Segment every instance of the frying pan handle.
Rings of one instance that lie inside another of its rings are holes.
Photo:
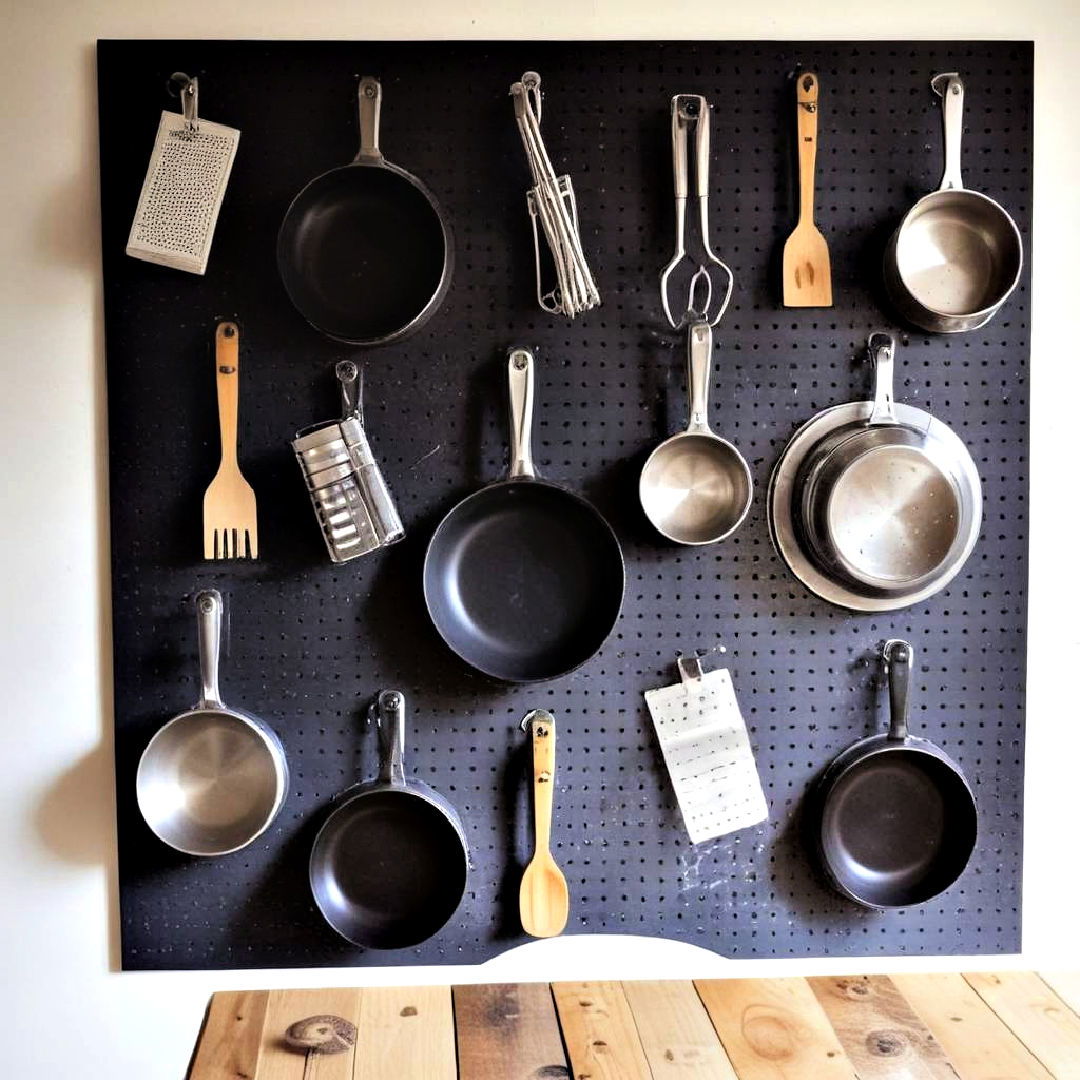
[[[382,94],[380,80],[370,76],[365,76],[360,79],[358,90],[359,106],[360,149],[355,161],[380,162],[384,159],[379,147],[379,136]]]
[[[531,447],[534,386],[534,357],[528,349],[518,347],[510,350],[508,360],[508,379],[511,427],[511,449],[510,478],[535,478],[537,474],[532,458]]]
[[[712,434],[708,421],[710,376],[712,367],[713,335],[710,324],[705,321],[696,321],[688,327],[688,359],[689,417],[687,432]]]
[[[902,742],[908,739],[908,722],[910,682],[913,665],[913,648],[908,642],[898,639],[888,640],[883,649],[883,658],[889,691],[890,705],[890,721],[888,740]]]
[[[883,332],[875,332],[869,336],[867,347],[870,360],[874,367],[874,395],[872,412],[867,422],[871,425],[884,425],[897,423],[894,402],[894,362],[895,342],[891,335]]]
[[[964,85],[958,73],[936,74],[931,81],[931,87],[935,93],[942,97],[945,156],[945,164],[939,190],[963,190],[961,174],[961,144],[963,128]]]
[[[223,708],[219,687],[219,666],[223,603],[221,595],[217,590],[205,590],[198,593],[195,599],[198,629],[198,642],[200,663],[201,693],[199,708]]]
[[[404,757],[404,731],[405,697],[400,690],[384,690],[378,695],[375,719],[378,723],[380,740],[380,783],[400,787],[405,786]]]

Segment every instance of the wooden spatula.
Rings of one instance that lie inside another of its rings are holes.
[[[832,307],[831,271],[828,248],[824,237],[814,224],[814,186],[817,138],[818,97],[819,87],[817,76],[812,73],[802,73],[797,77],[796,96],[800,205],[799,223],[786,242],[783,255],[783,302],[786,307]]]
[[[531,735],[533,754],[533,786],[535,833],[535,848],[533,857],[526,869],[521,882],[519,903],[522,928],[531,936],[541,938],[557,936],[563,931],[568,918],[569,900],[567,883],[549,850],[555,770],[555,722],[551,714],[544,710],[534,710],[527,715],[523,723]]]
[[[253,490],[240,471],[237,456],[238,384],[239,372],[238,326],[232,322],[218,323],[215,338],[215,370],[221,449],[221,458],[218,470],[204,496],[203,515],[204,559],[258,557],[258,541],[256,499]]]

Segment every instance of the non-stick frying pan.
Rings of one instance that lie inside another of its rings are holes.
[[[372,712],[380,731],[380,777],[348,792],[317,833],[309,863],[310,884],[315,901],[329,925],[352,943],[369,948],[392,949],[413,946],[435,934],[457,910],[465,889],[468,870],[467,846],[459,815],[443,797],[423,783],[404,775],[404,695],[398,690],[381,691]]]
[[[364,76],[359,85],[360,152],[351,164],[328,171],[310,182],[294,199],[279,230],[277,254],[280,275],[290,299],[311,325],[331,337],[351,344],[374,345],[395,341],[418,329],[441,304],[449,285],[453,264],[453,240],[438,203],[426,186],[412,174],[386,160],[378,147],[382,87],[377,79]]]
[[[598,650],[611,631],[620,613],[625,575],[621,548],[609,524],[589,502],[566,488],[538,479],[530,453],[535,359],[527,349],[510,349],[508,368],[511,412],[512,452],[509,479],[486,486],[461,502],[445,516],[429,542],[424,568],[424,591],[429,615],[448,646],[478,671],[508,682],[532,682],[560,677],[581,665]]]
[[[820,782],[816,840],[823,866],[837,890],[857,903],[874,908],[904,907],[926,902],[953,884],[964,870],[977,840],[977,816],[974,796],[958,765],[930,741],[909,735],[907,726],[910,678],[913,665],[913,649],[906,641],[890,640],[884,647],[883,656],[889,687],[891,717],[889,731],[856,742],[833,761]]]

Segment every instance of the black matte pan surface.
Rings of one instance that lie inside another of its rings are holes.
[[[588,502],[566,489],[538,479],[513,479],[485,487],[459,504],[444,519],[430,541],[424,569],[425,598],[433,622],[450,647],[471,666],[498,679],[513,682],[539,681],[558,677],[581,665],[599,649],[617,621],[625,585],[621,547],[607,522]]]

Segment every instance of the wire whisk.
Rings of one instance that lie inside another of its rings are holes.
[[[537,299],[542,310],[551,314],[562,314],[571,319],[601,303],[595,279],[588,265],[580,238],[576,200],[569,175],[557,176],[540,133],[541,112],[540,77],[536,72],[525,72],[520,81],[511,85],[515,116],[534,183],[526,197],[533,232]],[[555,268],[556,284],[545,292],[542,281],[538,220],[542,226]]]

